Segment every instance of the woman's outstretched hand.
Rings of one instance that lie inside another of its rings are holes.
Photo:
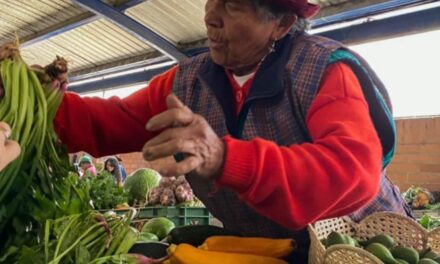
[[[225,146],[223,140],[219,138],[204,117],[194,113],[187,107],[174,95],[170,94],[167,98],[167,102],[168,110],[161,113],[150,119],[146,127],[148,131],[162,131],[160,134],[146,143],[143,148],[143,155],[145,160],[150,161],[180,153],[184,154],[185,159],[176,163],[167,165],[159,171],[164,176],[169,176],[182,175],[191,172],[196,173],[198,176],[211,179],[217,177],[222,171],[225,153]]]

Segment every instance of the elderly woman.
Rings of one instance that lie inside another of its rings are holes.
[[[73,151],[84,150],[98,156],[142,150],[145,159],[149,161],[175,154],[179,162],[162,167],[161,175],[169,176],[185,174],[194,191],[214,216],[221,220],[225,227],[235,230],[246,236],[293,237],[299,246],[293,257],[296,263],[306,262],[308,243],[307,224],[326,218],[347,215],[357,221],[376,211],[386,210],[406,214],[405,205],[398,192],[383,173],[393,154],[395,139],[394,127],[387,94],[382,84],[363,59],[336,41],[305,34],[306,19],[316,14],[319,7],[304,0],[206,0],[205,12],[209,52],[180,62],[177,66],[153,79],[147,87],[124,99],[81,98],[73,93],[66,93],[55,122],[60,137]],[[74,136],[79,133],[90,135],[79,140]]]

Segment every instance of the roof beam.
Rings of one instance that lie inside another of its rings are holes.
[[[21,39],[21,43],[20,45],[22,48],[30,46],[46,40],[74,29],[100,19],[101,17],[92,12],[88,12],[88,11],[78,16],[76,16],[61,23],[57,24],[31,35],[26,36]],[[146,0],[124,0],[122,3],[114,7],[116,9],[122,12],[141,3],[148,1]]]
[[[69,81],[72,82],[109,74],[117,73],[129,70],[137,69],[148,66],[169,61],[169,58],[156,51],[151,52],[137,55],[127,58],[92,67],[83,69],[73,72],[69,72]]]
[[[82,69],[76,71],[69,74],[70,78],[68,79],[72,82],[94,77],[98,76],[102,76],[106,74],[110,74],[142,67],[164,62],[169,60],[169,58],[156,51],[146,53],[137,55],[132,57],[126,58],[120,60],[114,61],[100,65]],[[207,39],[196,41],[189,43],[179,45],[178,49],[184,52],[187,56],[191,57],[208,50],[207,43]]]
[[[177,49],[177,47],[167,40],[150,29],[116,9],[98,0],[72,0],[78,4],[82,7],[111,21],[126,30],[139,39],[143,41],[148,43],[148,45],[159,51],[165,55],[176,61],[179,61],[187,57],[184,53]]]
[[[317,34],[329,38],[337,40],[346,44],[357,44],[390,38],[436,30],[440,29],[440,7],[433,8],[416,12],[364,23],[347,27],[324,32]]]
[[[138,84],[146,83],[155,76],[159,74],[164,72],[174,66],[173,65],[169,65],[158,68],[145,71],[137,72],[132,74],[120,76],[109,78],[104,78],[98,81],[92,82],[88,82],[77,85],[72,85],[74,86],[69,87],[69,91],[72,91],[78,93],[83,93],[101,90],[105,89],[109,89],[121,87]]]
[[[425,4],[437,1],[432,0],[391,0],[386,2],[370,5],[365,7],[359,8],[333,15],[319,18],[311,21],[311,25],[313,29],[334,24],[353,20],[374,15],[407,7]]]

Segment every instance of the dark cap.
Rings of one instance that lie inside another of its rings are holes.
[[[289,9],[293,11],[299,16],[303,18],[308,18],[312,17],[318,13],[320,9],[320,5],[312,4],[308,3],[308,0],[267,0],[278,6]]]

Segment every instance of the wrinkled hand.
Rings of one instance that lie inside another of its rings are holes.
[[[185,160],[163,167],[159,172],[164,176],[169,176],[182,175],[193,171],[196,175],[208,179],[216,178],[221,172],[224,160],[225,148],[223,141],[216,134],[205,119],[202,116],[195,114],[187,107],[174,95],[168,95],[167,100],[168,110],[161,113],[150,119],[146,128],[150,131],[156,131],[163,130],[160,134],[146,143],[143,148],[143,155],[145,160],[150,161],[176,154],[177,153],[184,153]]]
[[[37,74],[40,81],[44,87],[50,87],[54,89],[57,89],[63,92],[67,91],[68,85],[68,69],[67,62],[64,58],[57,56],[55,60],[50,64],[44,67],[40,65],[31,65],[31,69]]]
[[[5,122],[0,122],[0,170],[1,170],[12,161],[18,157],[20,153],[20,148],[19,144],[15,141],[10,140],[8,139],[11,133],[11,129],[8,124],[4,123]]]

